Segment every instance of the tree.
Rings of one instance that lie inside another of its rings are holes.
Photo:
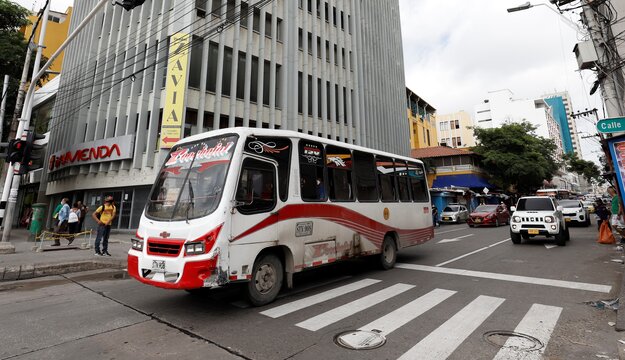
[[[558,170],[559,166],[555,156],[556,146],[553,140],[540,137],[535,134],[536,127],[528,122],[506,124],[499,128],[489,129],[474,128],[474,132],[478,145],[472,148],[472,151],[480,155],[482,168],[491,175],[491,183],[503,189],[515,188],[519,193],[531,193],[542,185],[544,180],[551,180]]]
[[[582,176],[589,182],[595,182],[601,185],[605,180],[601,176],[601,172],[598,166],[594,162],[581,159],[578,158],[576,154],[565,154],[563,157],[567,171],[574,172]]]
[[[7,96],[7,102],[5,115],[5,119],[0,119],[4,128],[3,134],[8,135],[8,130],[14,109],[19,83],[21,76],[28,44],[24,36],[20,31],[20,28],[29,24],[28,16],[30,14],[28,10],[8,0],[0,0],[0,55],[0,85],[5,75],[9,75],[11,80]],[[35,53],[33,51],[31,62],[31,73],[34,61]],[[47,74],[37,84],[42,85],[41,81],[47,79]],[[42,56],[42,63],[47,60]]]

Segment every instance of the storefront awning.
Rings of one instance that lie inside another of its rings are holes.
[[[453,186],[458,187],[479,188],[481,189],[485,187],[491,189],[496,188],[485,179],[477,175],[471,174],[463,174],[461,175],[451,175],[437,176],[433,183],[432,188],[444,188]]]

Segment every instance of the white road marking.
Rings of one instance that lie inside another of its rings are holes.
[[[430,359],[435,360],[445,359],[451,355],[459,345],[485,321],[505,300],[505,299],[481,295],[432,332],[399,358],[401,360],[411,360],[413,359],[426,360]]]
[[[395,267],[404,269],[456,275],[472,277],[506,281],[531,284],[557,287],[562,288],[609,293],[612,286],[606,285],[558,280],[514,275],[486,272],[449,268],[411,264],[397,263]]]
[[[547,249],[551,249],[557,247],[558,247],[558,245],[548,244],[544,244],[544,245]]]
[[[438,244],[445,243],[461,241],[464,238],[469,237],[475,235],[473,234],[469,234],[467,235],[461,236],[454,238],[448,239],[444,239],[438,242]]]
[[[499,242],[490,245],[473,251],[468,253],[449,260],[442,263],[435,265],[438,267],[443,266],[461,259],[463,258],[477,253],[490,248],[506,242],[510,240],[510,238],[499,241]]]
[[[543,343],[544,347],[532,351],[522,350],[527,341],[517,337],[509,337],[505,344],[496,355],[493,360],[510,360],[514,359],[523,360],[541,360],[550,338],[563,308],[538,304],[533,304],[516,328],[515,332],[526,334],[535,337]]]
[[[411,285],[399,283],[369,295],[316,316],[299,323],[296,326],[313,331],[316,331],[366,309],[415,287],[414,285]]]
[[[298,300],[279,306],[260,312],[262,314],[272,318],[277,318],[302,309],[343,295],[366,287],[380,282],[382,280],[368,279],[364,279],[359,281],[323,292],[315,295]]]
[[[439,235],[451,232],[461,231],[463,230],[467,230],[467,229],[463,227],[464,228],[458,229],[450,230],[439,232],[435,232],[435,235]]]
[[[406,324],[445,300],[455,294],[456,291],[441,289],[435,289],[405,305],[380,318],[360,328],[360,330],[365,330],[370,331],[375,330],[386,336],[397,329]]]

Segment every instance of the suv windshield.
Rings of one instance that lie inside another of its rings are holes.
[[[147,217],[158,220],[181,220],[197,218],[208,215],[215,210],[220,201],[228,169],[237,140],[236,135],[216,138],[209,138],[191,143],[187,143],[176,146],[171,150],[167,157],[150,195],[145,212]]]
[[[559,203],[562,207],[567,208],[576,208],[580,207],[580,202],[577,200],[560,200]]]
[[[519,199],[516,211],[553,211],[554,209],[553,204],[550,198],[544,197],[546,198],[525,198]]]

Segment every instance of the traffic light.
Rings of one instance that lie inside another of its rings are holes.
[[[116,0],[115,4],[122,6],[125,10],[129,11],[133,9],[138,6],[140,6],[146,1],[144,0],[124,0],[120,2]]]
[[[16,163],[21,162],[23,158],[26,145],[24,140],[13,139],[9,141],[8,146],[7,161],[11,163]]]
[[[45,154],[45,145],[35,143],[40,140],[45,139],[45,135],[38,134],[31,128],[27,133],[26,141],[24,141],[24,148],[23,157],[21,161],[19,172],[20,175],[28,173],[30,171],[35,170],[41,168],[43,164],[42,160]]]

